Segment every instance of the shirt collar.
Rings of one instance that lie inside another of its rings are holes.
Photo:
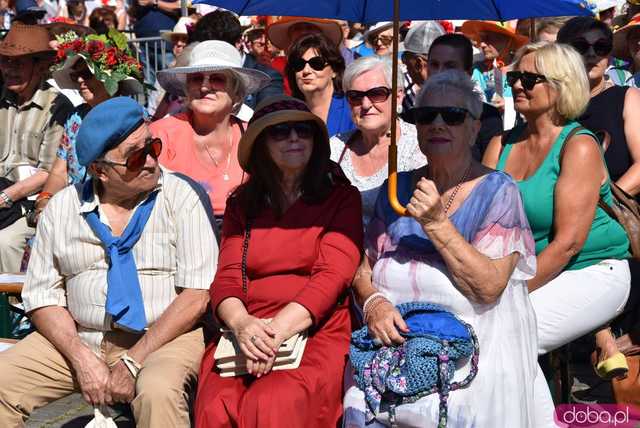
[[[92,179],[91,181],[93,185],[93,193],[91,199],[85,200],[83,196],[84,190],[84,184],[81,184],[79,189],[80,197],[80,205],[79,214],[85,214],[94,211],[99,208],[100,201],[97,192],[97,185],[96,181]],[[160,167],[160,174],[158,182],[154,188],[149,194],[150,195],[157,191],[161,191],[166,173],[162,167]],[[138,202],[135,208],[136,208],[148,198],[148,197]]]
[[[1,99],[5,102],[17,108],[26,109],[33,106],[43,110],[48,103],[51,96],[51,91],[55,91],[51,85],[45,81],[43,82],[31,98],[24,105],[20,106],[17,103],[17,95],[5,86],[2,91]]]

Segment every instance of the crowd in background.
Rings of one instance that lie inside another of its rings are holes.
[[[0,273],[28,272],[22,302],[36,330],[0,357],[0,420],[25,421],[33,409],[77,389],[95,406],[129,401],[140,426],[188,425],[190,416],[184,386],[199,377],[194,412],[197,426],[346,426],[469,426],[553,426],[553,401],[537,358],[586,335],[593,341],[592,363],[597,374],[608,382],[628,374],[624,353],[638,327],[640,266],[632,257],[627,231],[598,203],[612,204],[616,187],[637,199],[640,185],[640,1],[600,1],[596,17],[556,17],[511,21],[402,21],[397,78],[393,83],[393,23],[367,24],[302,17],[241,17],[222,9],[189,6],[184,17],[176,0],[90,1],[0,0],[0,83]],[[217,354],[221,326],[236,338],[245,376],[227,376]],[[294,370],[278,370],[278,350],[296,335],[309,336],[304,355]],[[390,140],[397,141],[398,196],[408,215],[396,215],[387,196]],[[436,312],[447,329],[439,357],[424,362],[414,350],[435,346],[427,315]],[[211,338],[201,330],[201,318],[216,322]],[[187,355],[176,369],[170,361],[176,355]]]

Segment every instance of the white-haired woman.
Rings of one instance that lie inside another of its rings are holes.
[[[413,110],[421,150],[429,160],[428,166],[398,174],[398,197],[407,207],[409,217],[400,217],[390,208],[386,191],[381,191],[365,235],[366,258],[357,273],[354,288],[357,302],[362,305],[369,333],[373,340],[391,349],[393,354],[408,355],[412,349],[410,333],[419,334],[419,325],[409,328],[394,305],[412,302],[426,302],[439,305],[472,326],[478,339],[480,359],[459,363],[453,374],[453,381],[458,382],[472,372],[478,373],[467,387],[451,391],[446,399],[447,419],[444,424],[449,427],[535,427],[533,399],[537,364],[535,315],[529,302],[526,281],[535,274],[534,243],[516,183],[506,174],[485,167],[473,158],[471,148],[479,131],[482,103],[468,75],[461,71],[447,70],[428,79],[418,96]],[[393,426],[429,427],[442,426],[440,415],[441,400],[438,393],[412,397],[403,404],[388,402],[381,404],[372,421],[365,425],[367,403],[374,402],[377,391],[386,396],[378,383],[368,388],[350,387],[345,397],[345,428]],[[427,357],[398,363],[386,360],[383,353],[365,375],[375,379],[397,370],[412,371],[403,364],[417,364],[426,369],[429,364]],[[416,384],[408,376],[396,386],[403,388],[402,382]],[[385,405],[397,404],[393,413],[385,409]]]
[[[163,140],[163,150],[159,160],[161,165],[171,170],[183,173],[201,184],[208,193],[217,221],[221,222],[227,197],[241,182],[243,173],[237,158],[237,146],[246,125],[233,115],[240,107],[245,96],[262,88],[270,81],[265,73],[242,67],[242,60],[238,51],[230,44],[220,41],[206,41],[198,44],[190,51],[187,65],[164,70],[158,73],[158,79],[161,85],[168,93],[186,97],[188,110],[152,123],[150,129],[153,135]]]
[[[604,325],[622,311],[630,291],[630,275],[627,261],[629,242],[624,229],[597,204],[599,199],[612,203],[609,177],[597,139],[587,130],[572,132],[579,124],[574,120],[584,112],[589,100],[589,84],[582,57],[569,45],[540,42],[524,46],[519,52],[512,72],[507,73],[508,84],[513,88],[515,107],[526,119],[526,124],[515,128],[506,138],[494,137],[485,154],[484,161],[486,165],[508,173],[517,180],[536,243],[538,269],[535,277],[528,281],[530,297],[536,313],[538,328],[538,349],[540,354],[546,353]],[[606,356],[611,357],[617,354],[615,343],[605,328],[595,334]],[[540,378],[540,391],[549,391]],[[552,403],[548,400],[550,419],[553,411]]]
[[[331,137],[331,159],[339,163],[351,183],[360,190],[363,200],[363,217],[365,226],[372,214],[379,188],[387,177],[388,163],[388,147],[390,143],[392,113],[391,106],[392,66],[390,60],[374,56],[358,58],[346,68],[343,78],[343,88],[350,106],[353,121],[357,129]],[[397,127],[398,171],[410,171],[427,163],[418,146],[415,126],[398,119]],[[398,90],[398,106],[402,105],[403,91]],[[402,88],[402,78],[399,74],[398,88]]]

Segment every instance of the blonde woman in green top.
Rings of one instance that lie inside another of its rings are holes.
[[[544,354],[594,330],[599,330],[596,334],[597,345],[602,351],[598,366],[601,376],[611,376],[623,373],[625,368],[619,361],[626,362],[618,350],[608,328],[601,328],[622,311],[630,290],[630,275],[627,260],[629,243],[624,229],[596,205],[600,197],[611,203],[609,178],[600,147],[592,134],[585,130],[577,133],[567,140],[572,129],[579,125],[575,120],[585,109],[589,100],[589,85],[582,59],[576,51],[568,45],[540,42],[525,46],[518,53],[512,72],[507,73],[507,80],[513,91],[516,110],[526,118],[526,124],[516,128],[502,140],[501,136],[494,137],[485,154],[484,165],[507,172],[517,181],[536,244],[537,274],[528,283],[531,301],[537,316],[539,353]],[[536,382],[536,396],[549,407],[549,418],[553,413],[553,406],[544,379]]]

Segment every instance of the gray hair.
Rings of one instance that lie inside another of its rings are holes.
[[[372,55],[373,56],[360,57],[347,66],[344,73],[342,81],[342,86],[344,91],[350,90],[355,79],[366,72],[379,68],[381,68],[386,82],[391,88],[392,84],[392,60],[389,58]],[[402,71],[398,70],[397,84],[398,90],[404,90]]]
[[[475,86],[468,74],[459,70],[447,70],[429,77],[418,94],[415,103],[416,107],[423,106],[426,98],[428,94],[437,90],[444,90],[447,94],[451,88],[458,91],[462,94],[465,101],[466,107],[475,118],[480,118],[482,111],[482,101],[479,93],[475,90]]]

